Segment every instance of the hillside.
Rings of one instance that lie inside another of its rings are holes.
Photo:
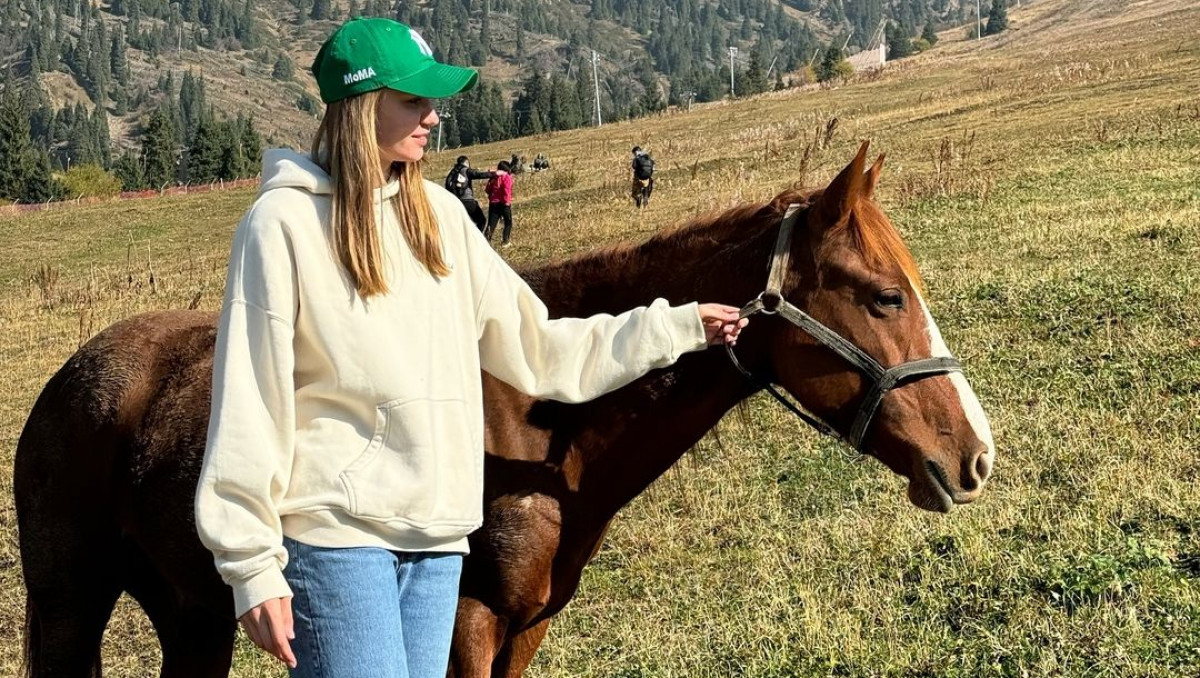
[[[138,0],[14,0],[6,4],[0,24],[0,67],[0,86],[6,78],[26,79],[36,70],[54,108],[81,102],[90,109],[100,102],[109,114],[110,139],[117,149],[136,146],[149,114],[161,104],[163,74],[193,71],[209,83],[209,102],[221,115],[252,115],[262,134],[279,143],[304,145],[315,125],[316,89],[306,70],[322,38],[350,13],[394,16],[421,28],[441,58],[482,68],[485,82],[496,85],[512,100],[532,73],[557,73],[589,95],[583,103],[591,106],[591,52],[596,49],[604,119],[612,120],[642,113],[646,96],[668,103],[721,98],[728,78],[728,45],[741,48],[736,70],[745,70],[753,56],[761,69],[783,75],[804,65],[819,46],[848,37],[851,50],[870,41],[882,17],[897,21],[915,36],[927,21],[960,23],[958,0],[874,0],[846,4],[838,0],[736,0],[593,0],[585,5],[563,0],[430,0],[414,4],[375,0]],[[120,41],[124,74],[111,72],[117,58],[112,41]]]
[[[795,182],[819,187],[847,162],[863,138],[887,156],[878,198],[919,261],[932,312],[988,413],[999,450],[995,474],[980,500],[945,517],[918,512],[904,499],[904,483],[875,461],[856,459],[760,394],[618,516],[570,606],[554,621],[528,675],[532,678],[784,678],[1018,678],[1180,678],[1200,667],[1200,464],[1195,451],[1200,427],[1200,74],[1200,7],[1190,0],[1046,0],[1010,9],[1010,31],[974,42],[949,29],[932,50],[841,86],[795,89],[570,132],[558,132],[463,149],[481,166],[516,152],[549,154],[553,170],[516,181],[514,245],[501,254],[522,268],[623,241],[638,241],[699,214],[769,197]],[[46,381],[84,340],[112,322],[152,308],[219,308],[231,232],[256,192],[249,190],[108,203],[0,218],[0,360],[6,366],[0,408],[0,675],[17,675],[24,600],[11,490],[12,455],[25,418]],[[160,661],[153,630],[135,604],[124,598],[104,639],[105,676],[155,676]],[[658,187],[650,209],[635,212],[626,194],[628,151],[634,143],[650,148],[658,162]],[[285,672],[239,637],[233,677],[280,678]],[[441,177],[459,151],[430,156],[427,175]]]

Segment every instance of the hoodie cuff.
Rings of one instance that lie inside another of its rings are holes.
[[[707,340],[705,330],[699,315],[698,302],[692,302],[681,306],[669,307],[664,317],[664,325],[671,340],[672,352],[671,361],[673,362],[685,353],[707,348]]]
[[[233,589],[235,602],[235,617],[240,619],[246,612],[268,600],[276,598],[290,598],[293,594],[281,570],[276,567],[271,566],[247,580],[230,583]]]

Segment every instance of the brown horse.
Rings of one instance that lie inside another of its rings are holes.
[[[99,675],[100,637],[122,590],[142,604],[163,646],[162,676],[225,676],[229,671],[235,634],[232,599],[195,532],[191,510],[206,434],[216,317],[199,311],[143,314],[110,327],[81,348],[45,386],[19,440],[14,480],[27,599],[26,659],[29,676],[64,678]],[[743,334],[736,352],[747,372],[777,383],[836,432],[849,437],[883,378],[842,356],[856,351],[881,366],[924,364],[926,358],[952,361],[923,302],[914,261],[889,221],[871,199],[881,163],[865,168],[866,145],[825,191],[787,190],[768,203],[741,206],[652,238],[641,245],[612,248],[534,271],[527,277],[556,317],[620,311],[664,296],[675,304],[702,298],[740,304],[762,292],[764,266],[774,258],[779,297]],[[720,349],[692,354],[609,395],[578,406],[533,400],[485,374],[486,450],[485,518],[465,562],[450,673],[462,677],[521,676],[554,617],[570,601],[613,516],[676,461],[732,408],[761,387],[734,368]],[[963,375],[938,369],[881,394],[877,411],[868,417],[859,447],[909,480],[908,498],[920,508],[944,511],[977,498],[990,471],[994,453],[987,421]],[[849,341],[850,350],[813,337],[828,331]],[[821,327],[797,328],[787,320],[819,318]],[[793,208],[788,230],[780,225],[790,204]]]

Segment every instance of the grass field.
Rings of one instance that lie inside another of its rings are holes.
[[[921,263],[934,313],[991,418],[999,452],[995,476],[981,500],[946,517],[919,512],[904,499],[903,482],[875,463],[854,461],[760,396],[751,402],[748,420],[723,422],[720,443],[708,439],[620,515],[570,607],[555,622],[530,674],[537,677],[1040,676],[1200,676],[1200,91],[1200,7],[1191,1],[1044,0],[1010,12],[1013,31],[974,43],[949,30],[935,50],[837,88],[792,91],[645,120],[470,149],[477,165],[520,152],[548,152],[555,170],[518,179],[513,264],[530,265],[613,241],[640,239],[689,215],[769,196],[792,181],[826,182],[865,137],[889,156],[879,197]],[[24,419],[41,386],[83,339],[115,320],[146,309],[219,305],[229,234],[253,193],[229,192],[48,211],[0,221],[0,449],[0,676],[16,674],[24,604],[11,495],[11,457]],[[108,675],[141,676],[157,672],[157,647],[136,605],[123,600],[105,639]],[[637,214],[625,196],[628,149],[648,145],[660,166],[654,206]],[[241,638],[234,676],[283,676]],[[433,159],[429,175],[441,177],[457,151]]]

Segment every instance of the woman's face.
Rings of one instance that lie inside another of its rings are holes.
[[[430,130],[439,120],[431,100],[392,90],[385,90],[379,101],[377,112],[376,137],[379,146],[383,170],[386,175],[393,162],[417,162],[423,157]]]

